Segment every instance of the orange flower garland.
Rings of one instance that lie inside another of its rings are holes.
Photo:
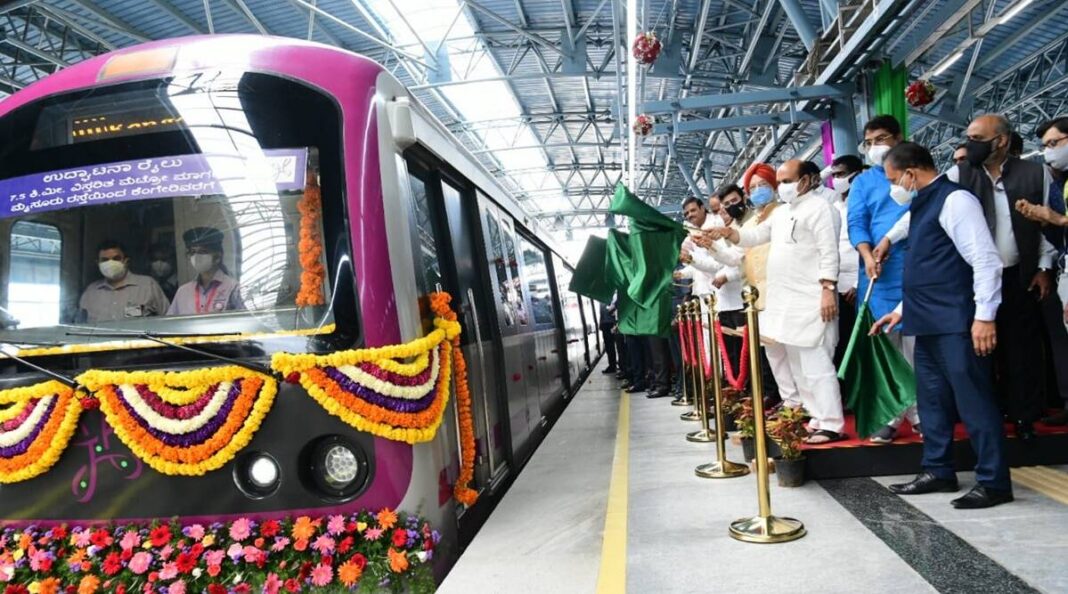
[[[475,443],[471,396],[467,376],[467,368],[460,344],[460,339],[458,335],[451,339],[454,359],[454,371],[456,378],[456,403],[460,427],[461,455],[460,473],[454,488],[454,496],[457,501],[467,506],[472,506],[477,500],[479,493],[469,487],[473,474],[475,454]],[[449,306],[451,296],[443,292],[437,292],[430,296],[432,311],[438,316],[450,321],[456,321],[457,315]],[[493,447],[488,442],[487,447]],[[491,436],[487,435],[487,441]]]
[[[323,245],[321,229],[322,213],[321,192],[314,173],[309,170],[305,191],[297,206],[300,216],[299,260],[302,268],[301,285],[294,303],[299,307],[323,305],[326,301],[323,292],[323,284],[325,269],[322,263]]]
[[[75,432],[82,409],[81,403],[73,390],[56,381],[49,381],[27,387],[0,391],[0,405],[7,405],[20,410],[36,404],[42,398],[56,398],[51,414],[46,418],[42,415],[40,429],[36,436],[23,453],[7,456],[0,456],[0,483],[15,483],[33,478],[47,471],[56,463]],[[6,414],[10,423],[15,419],[10,415]]]

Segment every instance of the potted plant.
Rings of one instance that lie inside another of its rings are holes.
[[[778,413],[776,418],[770,421],[767,430],[768,435],[778,444],[781,454],[775,461],[776,473],[779,485],[783,487],[797,487],[803,485],[805,461],[801,447],[807,434],[804,425],[808,415],[801,406],[797,408],[783,407]]]
[[[738,430],[733,413],[735,404],[743,397],[743,393],[728,387],[721,387],[721,403],[724,413],[724,430],[730,432],[734,432]]]
[[[744,459],[747,461],[753,460],[755,456],[754,438],[755,432],[755,418],[751,398],[741,398],[732,405],[732,413],[738,432],[743,450]]]

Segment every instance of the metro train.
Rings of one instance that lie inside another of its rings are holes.
[[[274,353],[318,353],[404,343],[422,336],[432,327],[427,295],[438,289],[448,292],[463,328],[460,345],[468,365],[477,448],[472,487],[482,494],[471,508],[454,503],[451,487],[460,471],[459,427],[452,403],[433,441],[412,445],[358,431],[315,403],[298,384],[280,382],[275,403],[249,444],[226,466],[199,476],[169,476],[144,465],[113,433],[98,410],[83,412],[69,446],[51,469],[29,480],[0,485],[0,524],[12,525],[165,519],[225,521],[240,517],[277,518],[299,513],[330,514],[385,507],[421,513],[444,535],[436,561],[439,576],[458,555],[586,378],[601,353],[596,304],[567,290],[573,269],[540,229],[466,148],[380,64],[341,49],[292,39],[236,35],[173,39],[127,48],[70,66],[0,101],[0,348],[37,367],[0,356],[0,390],[41,382],[49,371],[73,378],[85,370],[187,370],[218,365],[218,359],[266,367]],[[116,316],[94,315],[94,308],[116,306],[101,280],[100,253],[120,248],[132,279],[153,277],[172,305],[167,312],[119,303]],[[324,305],[297,305],[302,279],[300,201],[311,186],[320,193]],[[182,312],[182,285],[201,275],[190,236],[209,232],[218,246],[218,269],[237,283],[241,308],[208,296]],[[173,346],[191,336],[196,348]]]

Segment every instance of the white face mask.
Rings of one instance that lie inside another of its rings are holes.
[[[886,155],[891,149],[891,147],[884,145],[873,145],[868,149],[867,154],[868,157],[871,162],[876,165],[881,165]]]
[[[1068,170],[1068,145],[1044,149],[1044,158],[1047,164],[1048,164],[1055,169],[1062,171]]]
[[[126,267],[123,262],[114,260],[108,260],[99,263],[99,270],[104,277],[109,280],[117,280],[122,278],[126,272]]]
[[[781,201],[787,204],[794,202],[798,197],[798,182],[793,182],[791,183],[780,183],[778,187],[778,194]]]
[[[891,184],[890,191],[890,196],[897,204],[903,206],[911,203],[917,193],[916,189],[909,190],[902,186],[895,184]]]
[[[151,263],[152,274],[158,278],[164,278],[169,276],[172,271],[172,266],[169,261],[161,260],[156,260]]]
[[[840,196],[845,196],[850,189],[852,176],[843,178],[834,177],[832,180],[832,185],[835,192]]]
[[[210,271],[214,265],[214,256],[210,254],[194,254],[190,256],[190,261],[192,266],[197,273],[200,274]]]

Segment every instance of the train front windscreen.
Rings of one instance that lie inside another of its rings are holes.
[[[344,221],[338,109],[330,98],[301,84],[263,74],[214,72],[97,88],[48,99],[17,109],[0,123],[0,343],[47,344],[105,340],[107,331],[164,334],[286,332],[332,328],[337,314],[347,322],[350,336],[355,313],[334,311],[338,288],[352,291],[351,271],[339,275],[338,263],[347,263]],[[342,304],[355,308],[349,294]]]

